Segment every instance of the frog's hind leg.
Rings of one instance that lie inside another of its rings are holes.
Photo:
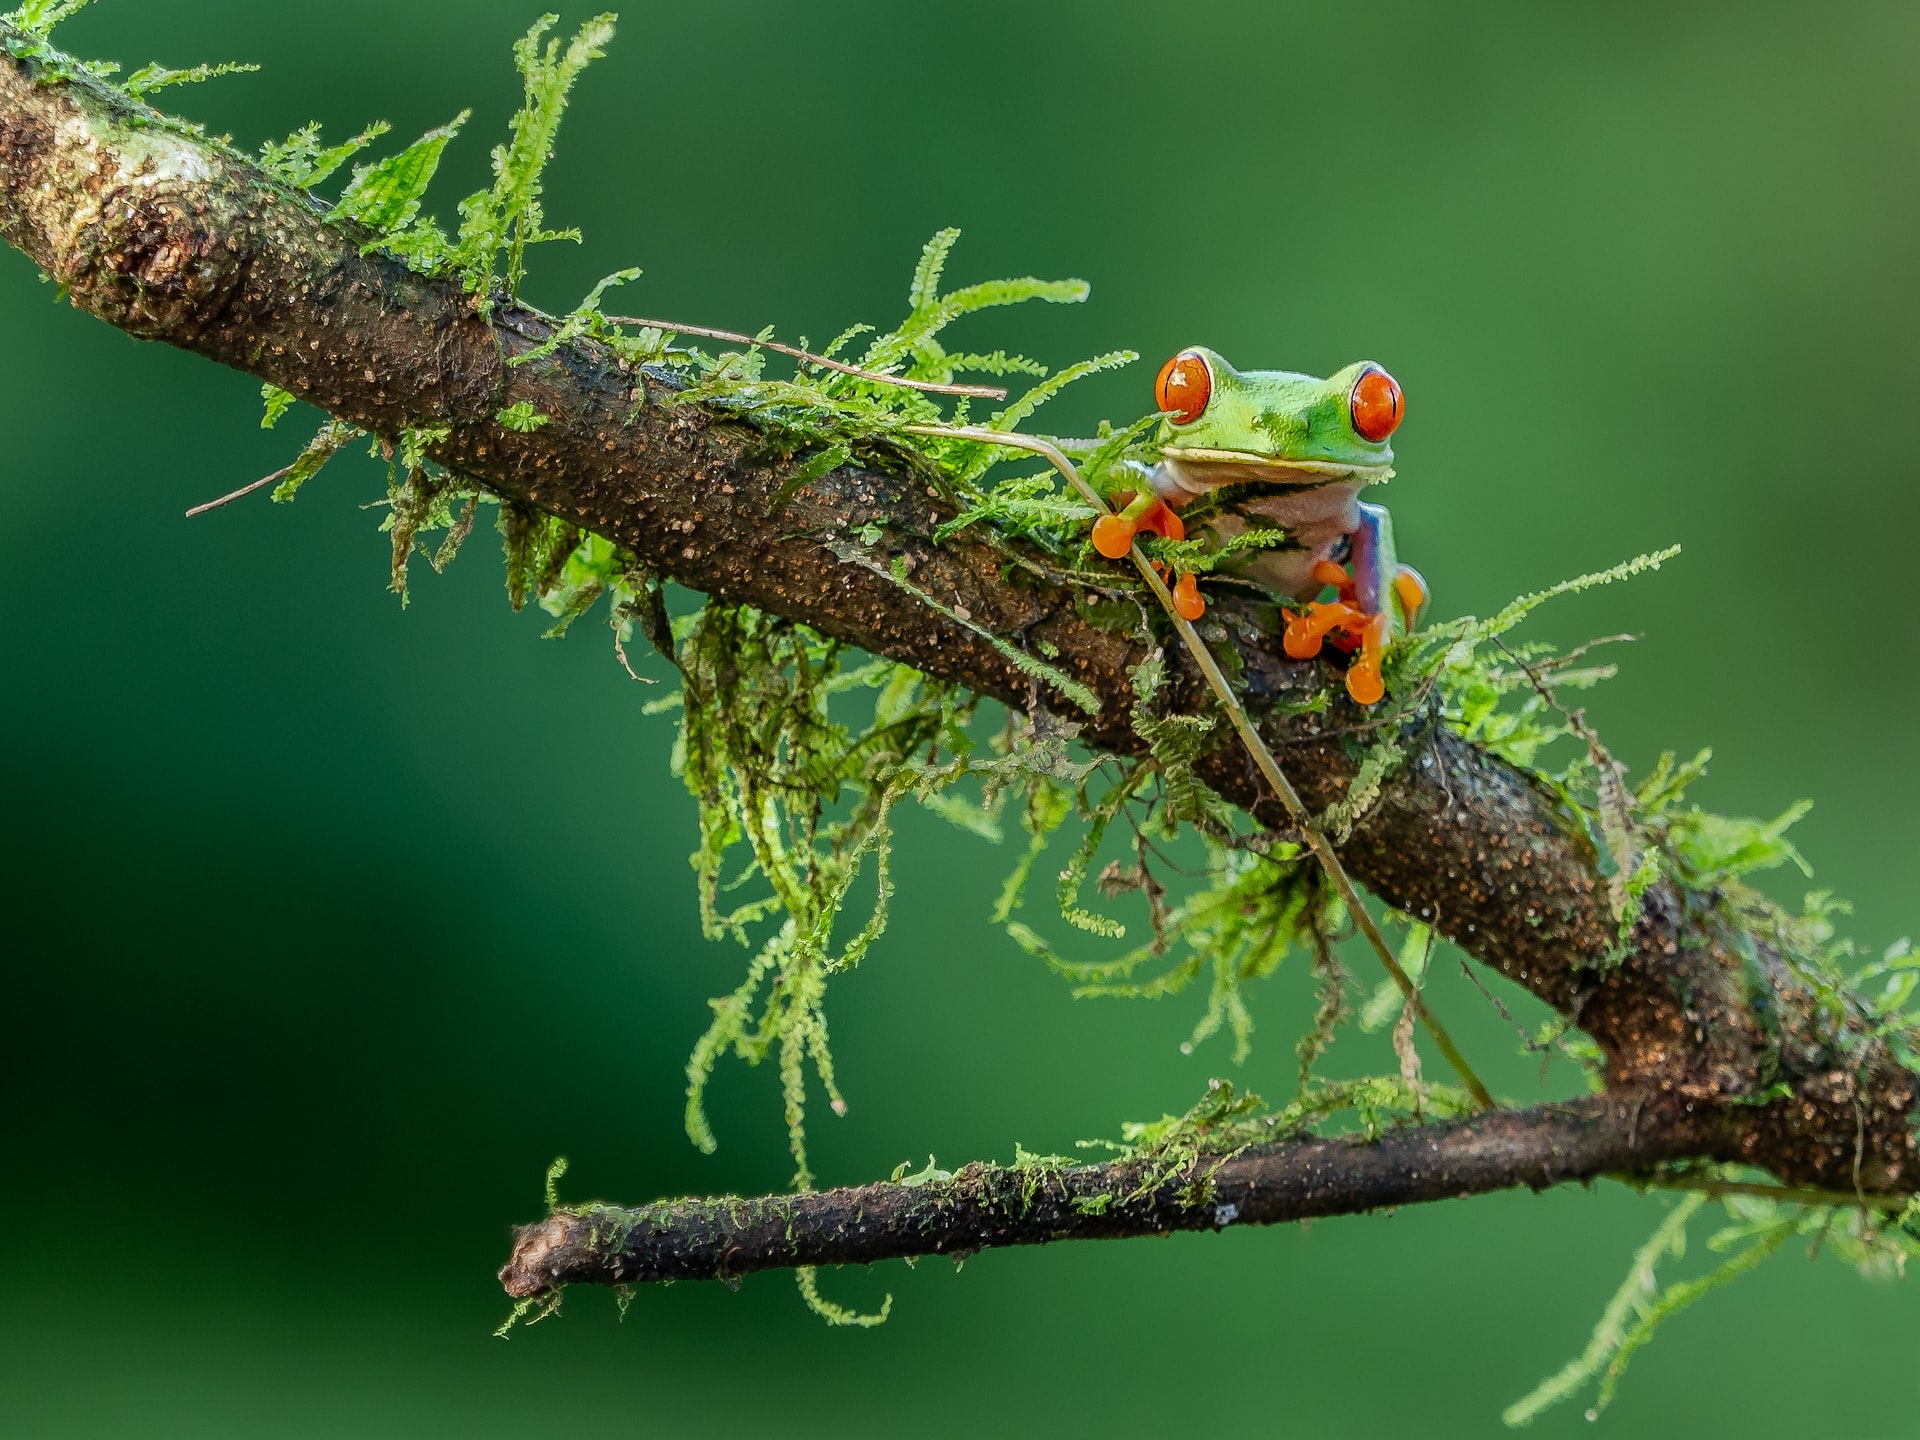
[[[1396,563],[1390,516],[1384,507],[1360,504],[1360,526],[1348,537],[1350,567],[1326,558],[1313,564],[1312,577],[1320,586],[1333,588],[1339,598],[1330,602],[1314,602],[1290,618],[1283,636],[1283,648],[1291,658],[1306,659],[1318,655],[1325,641],[1355,653],[1344,680],[1349,694],[1357,703],[1370,706],[1384,698],[1383,661],[1391,640],[1411,629],[1427,599],[1427,585],[1417,572]]]
[[[1393,543],[1391,518],[1385,507],[1363,503],[1358,505],[1360,523],[1350,537],[1354,597],[1352,603],[1367,615],[1384,613],[1392,602],[1389,597],[1392,578],[1397,566]]]
[[[1358,653],[1346,671],[1346,687],[1350,696],[1361,705],[1374,705],[1385,695],[1382,667],[1385,650],[1393,635],[1395,596],[1393,580],[1398,567],[1395,560],[1390,515],[1384,507],[1362,503],[1358,507],[1361,522],[1351,536],[1352,605],[1361,613],[1359,623],[1349,628],[1359,641]]]

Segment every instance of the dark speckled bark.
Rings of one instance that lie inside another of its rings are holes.
[[[456,285],[416,275],[328,220],[319,204],[88,79],[60,79],[4,24],[0,28],[0,233],[66,287],[75,305],[132,334],[173,344],[277,385],[379,435],[439,425],[451,432],[436,457],[496,492],[619,540],[666,577],[723,599],[750,603],[1022,707],[1073,708],[1064,697],[1042,694],[992,646],[843,555],[863,545],[882,567],[903,562],[916,585],[1014,644],[1057,647],[1060,666],[1101,698],[1085,739],[1130,753],[1128,668],[1143,657],[1134,637],[1087,622],[1069,593],[1006,567],[997,551],[964,539],[936,546],[930,536],[947,513],[923,459],[880,450],[775,500],[803,457],[777,458],[753,428],[698,406],[666,406],[669,384],[586,342],[510,367],[553,333],[553,319],[505,301],[484,315]],[[1823,1021],[1777,958],[1762,949],[1753,967],[1684,917],[1676,895],[1656,889],[1623,962],[1603,969],[1613,932],[1591,846],[1527,776],[1423,719],[1407,726],[1410,755],[1342,853],[1355,876],[1391,904],[1428,918],[1475,957],[1575,1018],[1605,1049],[1613,1092],[1634,1103],[1648,1132],[1690,1136],[1697,1154],[1751,1160],[1796,1183],[1883,1189],[1914,1183],[1913,1078],[1854,1026]],[[1316,666],[1287,661],[1252,601],[1220,595],[1202,629],[1245,679],[1248,705],[1311,805],[1336,801],[1356,774],[1362,716],[1342,700],[1324,717],[1285,714],[1325,679]],[[1209,779],[1230,799],[1279,824],[1242,753],[1225,745],[1204,761]],[[552,420],[530,435],[500,427],[495,413],[523,401]],[[1777,1077],[1795,1092],[1766,1106],[1726,1106]],[[1176,655],[1175,696],[1200,707],[1203,687]]]

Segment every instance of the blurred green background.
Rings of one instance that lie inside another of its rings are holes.
[[[643,1292],[621,1324],[606,1294],[576,1292],[563,1320],[495,1341],[507,1224],[536,1216],[547,1160],[572,1156],[567,1198],[780,1187],[788,1175],[773,1075],[726,1064],[713,1087],[720,1153],[700,1158],[679,1131],[685,1052],[744,958],[697,936],[690,803],[666,771],[671,722],[648,718],[594,623],[542,644],[543,617],[512,617],[483,540],[403,611],[386,590],[373,465],[338,465],[287,510],[258,499],[188,523],[181,511],[286,462],[304,416],[261,434],[254,383],[75,315],[11,251],[0,257],[8,434],[0,478],[7,985],[0,1235],[0,1429],[15,1436],[973,1434],[1488,1435],[1501,1407],[1575,1352],[1662,1206],[1610,1189],[1501,1197],[1301,1228],[983,1255],[970,1264],[823,1276],[836,1299],[897,1307],[878,1331],[826,1329],[779,1276]],[[578,95],[549,184],[549,218],[588,237],[539,256],[531,297],[564,308],[607,270],[646,266],[626,300],[643,312],[796,336],[897,317],[917,246],[942,224],[967,230],[949,275],[1081,274],[1090,305],[974,319],[964,340],[1063,360],[1126,344],[1149,358],[1060,404],[1057,428],[1139,414],[1162,356],[1203,341],[1245,365],[1327,370],[1361,355],[1385,361],[1410,395],[1392,500],[1406,552],[1452,615],[1677,540],[1687,553],[1656,576],[1560,605],[1531,634],[1645,633],[1590,710],[1630,764],[1714,744],[1705,804],[1755,814],[1816,796],[1800,843],[1874,948],[1920,923],[1914,594],[1916,326],[1916,9],[1902,4],[1300,4],[639,2]],[[1080,1002],[984,922],[1011,856],[914,814],[903,821],[895,927],[830,1009],[851,1115],[813,1127],[823,1183],[867,1180],[899,1163],[1051,1150],[1187,1104],[1216,1073],[1284,1099],[1310,994],[1297,966],[1260,989],[1255,1057],[1235,1073],[1223,1041],[1180,1055],[1198,1001]],[[338,137],[381,115],[405,138],[475,105],[434,201],[448,219],[518,97],[507,48],[536,14],[523,0],[119,3],[69,24],[72,49],[129,63],[258,60],[265,72],[178,93],[175,107],[250,146],[317,117]],[[1606,1426],[1627,1435],[1920,1436],[1920,1293],[1790,1254],[1678,1321],[1639,1360]],[[1540,1093],[1503,1024],[1453,975],[1439,1003],[1502,1089]],[[1335,1074],[1389,1065],[1381,1042],[1339,1044]],[[1579,1428],[1584,1399],[1541,1422],[1544,1435]]]

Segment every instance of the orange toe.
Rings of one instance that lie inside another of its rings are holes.
[[[1098,518],[1093,526],[1092,539],[1095,550],[1105,558],[1116,560],[1124,558],[1130,553],[1137,527],[1133,522],[1119,515],[1109,514]]]
[[[1290,619],[1283,633],[1283,649],[1290,658],[1301,660],[1309,659],[1319,654],[1322,644],[1322,635],[1313,629],[1308,616],[1296,615]]]
[[[1206,602],[1198,591],[1195,574],[1187,573],[1180,577],[1172,592],[1174,609],[1183,618],[1190,622],[1197,621],[1206,613]]]
[[[1384,684],[1378,665],[1371,657],[1364,656],[1349,667],[1346,676],[1346,689],[1353,700],[1362,705],[1370,706],[1379,702],[1385,696]]]
[[[1423,578],[1412,567],[1401,566],[1397,572],[1393,581],[1395,591],[1407,620],[1408,629],[1412,628],[1430,595]]]
[[[1380,701],[1385,693],[1382,672],[1383,655],[1391,637],[1390,618],[1384,613],[1365,616],[1360,627],[1361,654],[1349,667],[1346,679],[1347,692],[1359,704],[1370,706]]]

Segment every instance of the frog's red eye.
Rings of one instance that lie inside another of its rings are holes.
[[[1160,371],[1156,384],[1156,402],[1161,411],[1170,412],[1174,424],[1191,425],[1203,415],[1211,396],[1211,375],[1204,358],[1198,351],[1186,350],[1171,358]]]
[[[1355,383],[1350,395],[1350,411],[1355,430],[1367,441],[1377,443],[1386,440],[1400,424],[1404,415],[1404,396],[1397,382],[1381,368],[1373,367],[1365,371]]]

